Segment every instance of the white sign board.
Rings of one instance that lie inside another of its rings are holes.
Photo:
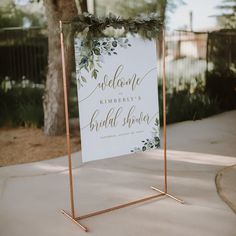
[[[146,40],[136,37],[113,39],[115,38],[104,38],[85,40],[75,38],[76,75],[78,86],[78,95],[81,136],[82,156],[83,162],[128,154],[139,151],[145,151],[158,148],[160,144],[159,133],[159,119],[158,96],[157,73],[157,62],[155,41]]]

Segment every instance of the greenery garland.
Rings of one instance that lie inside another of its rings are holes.
[[[69,45],[72,34],[78,34],[75,36],[81,39],[77,41],[75,40],[76,47],[79,48],[78,52],[77,68],[78,70],[78,75],[83,68],[90,74],[90,77],[96,79],[100,68],[102,67],[103,55],[117,55],[116,47],[121,47],[126,48],[131,46],[127,37],[126,39],[127,34],[137,34],[146,39],[157,38],[159,32],[163,25],[160,17],[155,13],[151,13],[148,15],[140,15],[134,18],[123,19],[110,14],[106,17],[99,17],[86,13],[77,16],[72,22],[63,22],[69,26],[64,28],[65,38],[65,45]],[[77,79],[81,87],[88,79],[83,76],[79,75]]]
[[[149,39],[157,37],[158,33],[159,33],[162,26],[163,26],[163,22],[159,16],[155,13],[151,13],[148,15],[140,15],[134,18],[123,19],[112,14],[106,17],[98,17],[91,14],[85,13],[77,16],[72,22],[72,27],[75,32],[80,33],[88,38],[96,37],[100,37],[107,36],[105,32],[104,32],[107,28],[111,27],[114,29],[123,29],[123,35],[126,35],[128,33],[134,34],[138,34],[143,37]]]

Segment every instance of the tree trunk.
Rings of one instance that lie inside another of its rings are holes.
[[[88,9],[87,0],[79,0],[79,1],[81,12],[88,12]]]
[[[46,10],[46,14],[48,26],[48,48],[49,52],[48,57],[48,70],[46,84],[46,89],[44,97],[44,133],[47,135],[59,135],[65,133],[65,121],[64,98],[63,90],[62,69],[61,54],[60,45],[59,24],[59,20],[70,20],[77,15],[77,11],[76,4],[74,0],[44,0],[44,5]],[[69,81],[69,79],[73,70],[74,66],[73,60],[74,56],[73,37],[70,37],[69,41],[66,48],[66,59],[67,77]]]

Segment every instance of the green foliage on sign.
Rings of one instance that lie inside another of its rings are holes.
[[[151,138],[148,138],[144,140],[142,140],[142,146],[140,147],[136,147],[130,152],[135,152],[146,151],[156,149],[160,147],[160,132],[160,127],[158,118],[156,118],[153,129],[152,136]]]
[[[118,39],[111,37],[107,38],[91,39],[83,39],[80,46],[79,57],[77,61],[78,61],[78,66],[80,72],[83,68],[84,69],[89,73],[90,73],[91,78],[96,79],[100,68],[102,68],[103,59],[104,55],[110,55],[108,56],[116,55],[118,54],[117,49],[118,47],[123,48],[127,48],[132,46],[129,42],[128,38],[118,38]],[[83,84],[87,82],[87,80],[84,76],[80,75],[78,79],[79,85],[83,86]]]

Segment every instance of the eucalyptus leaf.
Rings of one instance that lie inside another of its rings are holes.
[[[94,66],[94,65],[93,61],[90,61],[89,66],[90,72]]]
[[[87,81],[85,77],[81,75],[81,80],[86,83]]]
[[[96,79],[97,79],[97,70],[94,69],[92,72],[92,77]]]

